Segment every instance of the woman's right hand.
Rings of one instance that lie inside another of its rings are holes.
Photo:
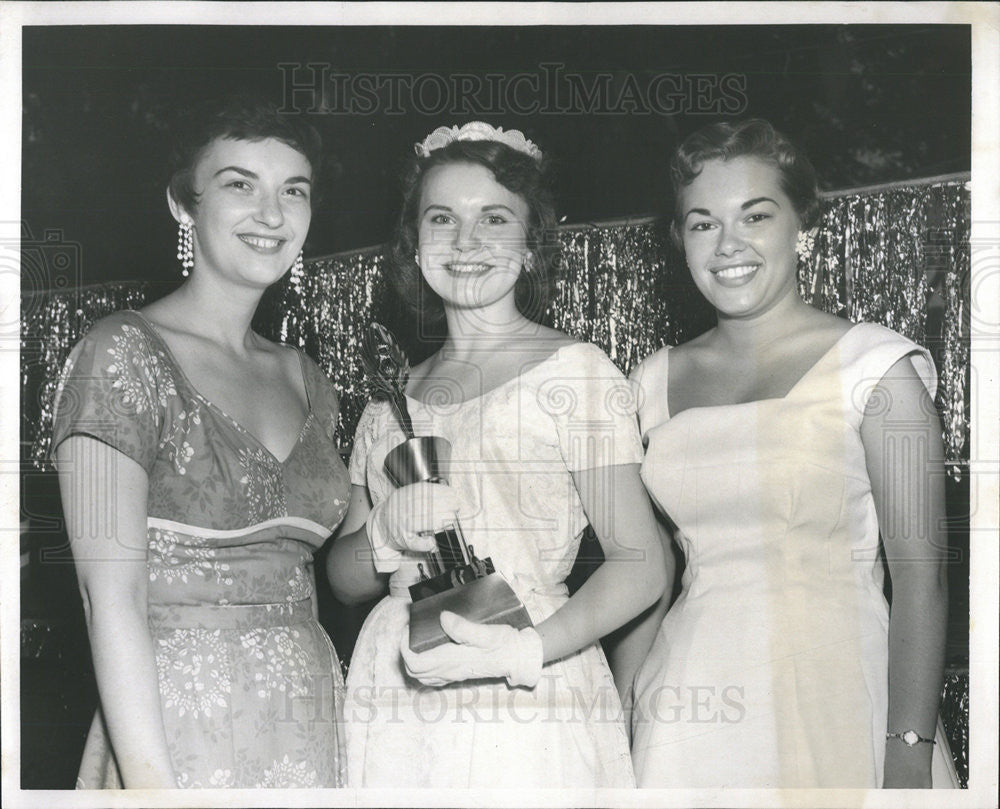
[[[426,552],[435,550],[436,545],[433,533],[456,519],[459,512],[470,512],[469,505],[449,484],[420,482],[398,488],[371,509],[366,522],[366,531],[373,551],[376,570],[383,573],[390,572],[398,568],[404,552]]]
[[[327,559],[327,574],[336,598],[346,605],[358,605],[384,594],[388,575],[398,569],[405,552],[423,552],[435,550],[436,544],[432,533],[454,520],[456,513],[469,514],[474,512],[455,489],[445,484],[421,482],[396,489],[384,500],[372,507],[370,492],[366,487],[353,484],[350,504]]]

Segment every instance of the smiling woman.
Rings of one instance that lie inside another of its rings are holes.
[[[435,167],[426,173],[421,194],[418,255],[424,278],[431,289],[443,301],[462,307],[485,307],[502,300],[513,291],[527,258],[527,240],[530,211],[526,202],[518,195],[498,183],[489,169],[477,163]],[[469,188],[479,192],[470,194]]]
[[[186,205],[176,200],[172,188],[168,193],[169,207],[182,228],[193,230],[193,258],[202,276],[221,274],[233,282],[243,281],[252,286],[268,286],[281,278],[298,255],[309,228],[310,210],[311,167],[305,155],[282,141],[270,138],[254,142],[228,138],[214,140],[201,154],[193,173],[194,186],[199,189],[195,198]]]
[[[676,195],[674,230],[696,284],[716,311],[716,326],[688,343],[653,354],[632,373],[640,394],[639,420],[647,450],[641,473],[651,496],[676,527],[675,542],[687,561],[682,589],[673,605],[668,596],[624,641],[648,656],[634,675],[633,754],[639,786],[768,788],[789,787],[955,787],[956,779],[936,717],[942,676],[947,605],[941,429],[933,404],[937,378],[929,352],[881,325],[849,322],[813,309],[798,296],[795,247],[814,224],[817,207],[814,176],[806,157],[765,121],[707,126],[683,143],[671,163]],[[892,579],[891,611],[882,592],[886,572]]]
[[[311,218],[310,193],[321,149],[314,131],[279,116],[271,106],[240,98],[204,110],[178,139],[167,201],[179,225],[179,257],[188,277],[179,289],[138,312],[121,312],[99,321],[73,351],[61,380],[53,439],[69,533],[88,625],[100,700],[80,769],[79,787],[315,787],[344,785],[343,744],[339,734],[341,675],[335,650],[316,619],[312,554],[339,523],[347,507],[347,475],[333,438],[339,404],[331,384],[306,355],[258,336],[249,326],[262,293],[299,261]]]
[[[639,443],[628,384],[604,353],[533,320],[545,309],[552,257],[554,217],[539,151],[520,133],[475,123],[437,130],[420,144],[404,188],[404,203],[393,251],[393,281],[419,318],[444,316],[448,335],[441,350],[412,370],[406,395],[416,432],[444,437],[452,447],[448,482],[392,487],[385,470],[386,453],[405,438],[387,401],[371,401],[360,419],[351,460],[352,504],[328,560],[333,591],[345,602],[362,601],[388,593],[366,619],[352,657],[345,708],[350,784],[359,787],[625,787],[634,785],[619,695],[598,640],[656,602],[667,581],[653,515],[638,478]],[[534,627],[487,626],[443,613],[440,626],[453,641],[416,655],[408,648],[409,586],[419,581],[428,539],[419,532],[438,528],[460,508],[463,533],[480,558],[490,557],[527,609]],[[589,521],[607,560],[572,597],[565,583]]]
[[[738,157],[726,162],[713,161],[703,167],[698,182],[685,189],[683,197],[684,218],[681,227],[687,262],[696,285],[722,317],[760,315],[796,289],[797,256],[794,249],[802,223],[791,200],[781,187],[779,174],[766,163],[751,157]],[[747,188],[755,189],[753,197],[744,198]]]

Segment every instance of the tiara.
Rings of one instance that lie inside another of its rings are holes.
[[[501,127],[494,127],[484,122],[474,121],[461,126],[439,127],[429,134],[422,142],[415,144],[415,153],[421,157],[427,157],[434,151],[444,147],[455,141],[494,141],[502,143],[538,161],[542,160],[542,153],[534,143],[526,138],[521,131],[512,129],[505,132]]]

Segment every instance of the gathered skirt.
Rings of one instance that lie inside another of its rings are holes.
[[[539,684],[533,689],[509,687],[504,680],[476,680],[439,687],[423,686],[405,673],[400,653],[401,640],[408,631],[409,599],[390,595],[378,604],[362,627],[348,675],[345,711],[348,745],[348,782],[351,787],[503,788],[569,788],[634,787],[634,782],[621,704],[602,649],[596,644],[545,666]]]
[[[346,785],[342,715],[343,682],[339,661],[327,634],[314,618],[310,599],[288,604],[241,606],[149,606],[159,686],[160,702],[169,751],[179,787],[199,788],[336,787]],[[85,789],[122,788],[122,779],[100,707],[91,725],[76,787]]]

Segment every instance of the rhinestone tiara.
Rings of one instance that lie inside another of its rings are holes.
[[[541,162],[542,153],[534,143],[526,138],[521,131],[512,129],[504,131],[502,127],[494,127],[484,122],[474,121],[460,127],[456,126],[450,127],[442,126],[430,133],[422,142],[415,144],[415,153],[421,157],[427,157],[434,151],[444,147],[455,141],[493,141],[500,142]]]

